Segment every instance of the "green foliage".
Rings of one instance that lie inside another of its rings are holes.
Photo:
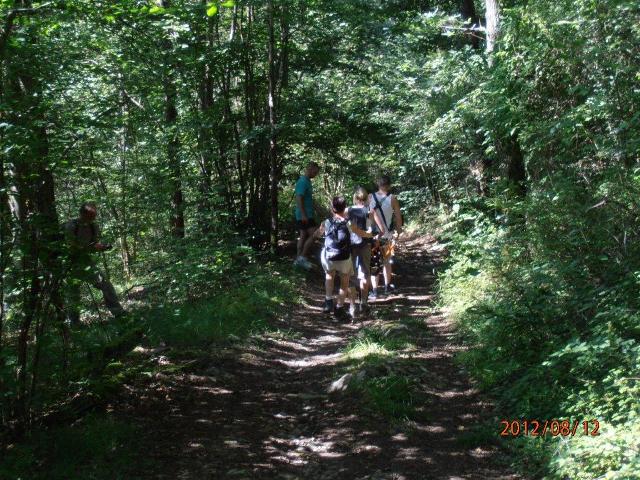
[[[391,374],[372,378],[356,384],[356,394],[362,395],[364,400],[369,404],[372,409],[390,418],[400,420],[408,418],[412,418],[415,413],[415,407],[418,402],[415,396],[415,387],[411,379],[405,376]]]
[[[603,425],[602,437],[565,439],[560,449],[553,443],[545,444],[553,452],[548,471],[561,476],[579,468],[586,479],[616,471],[631,472],[633,459],[621,453],[635,448],[632,431],[639,415],[640,387],[636,379],[640,373],[640,340],[637,296],[632,294],[638,287],[637,272],[629,268],[640,265],[640,252],[636,245],[623,245],[609,233],[627,222],[620,210],[603,207],[586,211],[585,205],[596,204],[594,197],[589,201],[576,191],[559,201],[557,193],[533,194],[525,204],[514,204],[527,218],[527,226],[509,227],[466,204],[453,213],[445,234],[453,251],[450,266],[441,281],[441,301],[458,321],[462,334],[473,347],[460,357],[485,388],[491,389],[500,401],[501,416],[512,418],[551,418],[598,419]],[[557,192],[566,193],[571,187],[558,178]],[[595,454],[602,448],[612,453],[605,458]],[[625,474],[605,478],[626,478]]]
[[[118,479],[125,479],[144,471],[145,461],[136,449],[136,436],[140,434],[131,424],[117,421],[105,415],[89,415],[73,426],[56,428],[49,431],[41,431],[32,435],[23,443],[4,449],[0,466],[0,478],[44,480],[60,480],[72,478],[81,478],[97,480]]]
[[[365,408],[369,409],[393,420],[400,421],[417,417],[417,406],[424,406],[424,397],[419,391],[417,379],[397,366],[410,360],[405,356],[416,347],[409,339],[408,329],[404,326],[408,321],[388,323],[362,329],[354,339],[350,341],[343,351],[343,358],[347,365],[347,370],[354,376],[349,385],[352,394],[360,398]]]
[[[231,277],[233,283],[225,288],[225,294],[186,303],[182,302],[157,307],[148,312],[146,325],[148,339],[154,344],[163,343],[171,347],[182,348],[190,346],[204,346],[223,341],[231,337],[242,338],[267,327],[267,320],[278,312],[285,304],[293,302],[297,297],[294,281],[295,276],[288,267],[265,261],[258,270],[252,269]]]

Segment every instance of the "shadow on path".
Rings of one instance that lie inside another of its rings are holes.
[[[317,272],[310,276],[303,306],[294,311],[276,327],[288,329],[289,334],[266,333],[193,369],[191,373],[157,375],[142,387],[127,418],[142,427],[141,441],[150,458],[151,470],[139,472],[139,478],[176,479],[376,479],[519,479],[498,461],[499,453],[495,446],[478,446],[459,439],[490,413],[491,407],[453,361],[453,357],[462,347],[456,343],[451,324],[443,315],[426,311],[432,302],[435,273],[441,251],[432,239],[421,237],[407,241],[399,253],[398,280],[402,295],[374,305],[374,319],[354,324],[338,323],[320,313],[322,298],[322,280]],[[418,418],[408,422],[393,422],[363,408],[359,398],[349,395],[329,395],[326,388],[339,376],[344,358],[341,352],[359,330],[395,318],[407,319],[424,333],[416,336],[416,348],[406,366],[419,381],[419,388],[425,401]]]

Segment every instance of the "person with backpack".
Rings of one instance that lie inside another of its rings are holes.
[[[368,297],[371,281],[371,271],[372,237],[364,238],[353,232],[351,238],[351,254],[357,279],[359,280],[360,302],[359,307],[361,313],[365,314],[369,312]],[[359,229],[370,233],[375,220],[375,211],[369,208],[370,195],[364,187],[357,187],[353,197],[353,201],[354,205],[348,209],[348,217],[351,225],[356,225]]]
[[[97,267],[94,257],[94,253],[107,251],[111,249],[111,244],[100,243],[100,230],[95,221],[97,214],[97,205],[92,202],[86,202],[81,206],[78,218],[68,221],[64,227],[65,236],[68,247],[68,254],[69,268],[67,278],[68,288],[68,295],[67,316],[71,324],[78,325],[80,320],[80,287],[82,282],[86,282],[102,292],[106,306],[115,317],[123,315],[125,311],[120,303],[114,287],[104,273]]]
[[[353,274],[353,265],[351,257],[351,235],[355,234],[363,238],[370,238],[372,234],[361,229],[356,224],[350,223],[347,214],[347,207],[345,197],[337,196],[332,199],[332,217],[324,221],[317,231],[316,236],[325,235],[324,246],[321,253],[321,263],[325,272],[325,298],[323,310],[325,314],[334,312],[338,318],[347,316],[343,305],[348,294],[350,303],[349,313],[351,318],[355,318],[355,299],[352,291],[349,286],[350,278]],[[334,306],[333,290],[336,273],[340,278],[340,289],[337,302]]]
[[[309,162],[303,175],[301,175],[296,183],[294,195],[295,199],[295,213],[296,225],[299,232],[299,236],[297,244],[297,256],[294,262],[294,266],[301,267],[308,270],[312,268],[312,264],[308,259],[308,254],[314,240],[314,234],[318,226],[314,217],[313,198],[313,186],[311,180],[317,176],[320,170],[319,165],[315,162]]]
[[[403,231],[403,224],[399,201],[396,196],[391,193],[391,181],[388,176],[382,175],[377,181],[378,191],[372,194],[369,207],[376,212],[376,222],[378,226],[380,234],[380,246],[383,256],[383,273],[385,284],[384,294],[392,294],[395,290],[395,286],[392,282],[393,273],[392,269],[395,240]],[[371,293],[371,297],[375,299],[378,294],[377,288],[372,288]]]

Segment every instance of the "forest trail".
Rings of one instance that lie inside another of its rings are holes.
[[[478,445],[471,431],[490,416],[491,404],[477,391],[452,357],[463,347],[457,344],[448,318],[429,309],[434,293],[434,270],[440,262],[442,253],[433,239],[418,237],[405,242],[399,252],[398,283],[401,293],[397,298],[376,303],[372,319],[359,323],[340,323],[322,314],[322,280],[318,272],[310,272],[304,294],[305,303],[276,322],[281,333],[270,331],[174,374],[158,375],[130,390],[129,408],[122,413],[126,420],[140,426],[142,434],[138,440],[149,457],[136,466],[136,478],[179,479],[302,479],[309,480],[352,479],[356,480],[447,479],[520,479],[499,461],[500,451],[495,445]],[[363,330],[387,325],[395,325],[391,330],[408,335],[415,347],[411,352],[374,364],[373,370],[393,371],[412,378],[418,395],[412,420],[394,421],[367,407],[358,390],[327,394],[329,386],[344,373],[348,363],[341,351]]]

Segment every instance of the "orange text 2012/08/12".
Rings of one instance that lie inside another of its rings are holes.
[[[548,435],[565,437],[578,435],[593,436],[599,435],[600,423],[597,419],[585,420],[538,420],[500,420],[501,427],[500,436],[505,437],[528,436],[541,436]]]

